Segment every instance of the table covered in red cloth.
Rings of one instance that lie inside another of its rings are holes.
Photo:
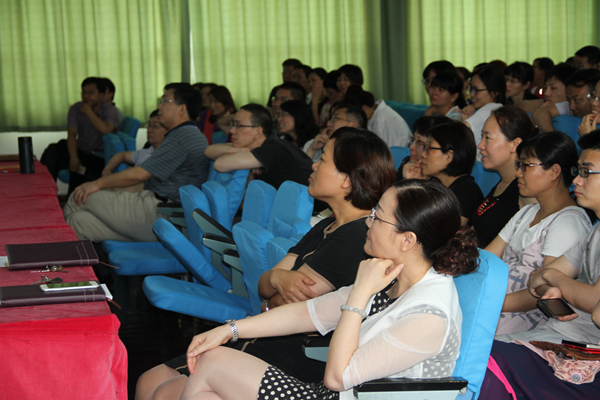
[[[0,308],[0,400],[9,399],[127,399],[127,356],[125,348],[118,336],[119,321],[105,302],[93,302],[7,308]],[[36,161],[34,174],[0,173],[0,255],[5,256],[4,244],[12,244],[67,241],[78,239],[73,231],[65,222],[56,196],[57,188],[46,168]],[[40,274],[27,271],[12,271],[0,266],[0,286],[24,285],[40,279]],[[59,275],[66,281],[96,280],[92,267],[67,268],[71,273],[55,273],[50,276]],[[0,166],[13,163],[0,163]]]

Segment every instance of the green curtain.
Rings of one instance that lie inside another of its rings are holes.
[[[67,112],[70,105],[80,100],[81,82],[87,76],[108,76],[116,85],[115,103],[124,113],[144,120],[153,109],[165,83],[181,80],[182,19],[181,0],[1,0],[0,5],[0,131],[20,130],[27,131],[65,129]]]
[[[281,63],[288,58],[295,58],[312,67],[322,67],[329,71],[347,63],[361,65],[365,78],[365,88],[380,96],[382,87],[379,14],[379,2],[366,0],[220,0],[189,0],[192,71],[191,79],[195,82],[211,82],[227,86],[231,92],[238,107],[249,102],[265,103],[272,87],[281,83]]]
[[[403,100],[415,103],[427,103],[426,94],[421,83],[423,69],[430,62],[442,59],[449,60],[457,66],[465,66],[470,70],[479,63],[500,59],[510,64],[515,61],[525,61],[531,63],[538,57],[549,57],[556,62],[564,61],[585,45],[598,45],[597,16],[598,12],[596,0],[459,0],[407,0],[407,14],[401,20],[408,25],[407,40],[408,67],[406,73],[408,78]]]

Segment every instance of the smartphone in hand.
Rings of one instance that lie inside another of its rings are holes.
[[[561,298],[562,299],[541,299],[537,301],[537,307],[549,318],[555,318],[568,315],[575,314],[575,312],[568,304],[565,300]]]

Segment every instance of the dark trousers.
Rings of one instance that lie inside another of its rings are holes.
[[[104,165],[104,159],[91,154],[84,153],[78,149],[78,156],[82,165],[87,168],[84,175],[70,171],[69,189],[68,194],[70,195],[74,190],[78,186],[85,182],[92,181],[100,178]],[[42,155],[40,162],[47,167],[55,181],[58,177],[58,172],[63,169],[69,169],[70,165],[70,156],[68,151],[67,140],[63,139],[57,143],[52,144],[48,146]]]

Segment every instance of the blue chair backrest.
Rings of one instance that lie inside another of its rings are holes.
[[[233,226],[232,233],[237,247],[243,272],[243,281],[247,291],[253,314],[259,314],[261,311],[262,300],[258,293],[258,282],[261,275],[269,269],[269,265],[267,259],[266,245],[273,237],[272,233],[253,222],[247,221],[242,221]]]
[[[223,186],[227,194],[227,199],[226,204],[231,221],[233,219],[243,199],[246,188],[247,181],[250,170],[238,170],[226,173],[214,172],[211,176],[210,180],[218,183]]]
[[[274,187],[260,180],[252,180],[248,185],[244,199],[244,206],[242,212],[242,221],[251,221],[266,229],[267,229],[270,220],[271,212],[277,191]]]
[[[500,258],[484,250],[480,250],[479,267],[474,273],[459,276],[454,279],[458,294],[463,317],[460,355],[456,363],[453,375],[468,380],[468,388],[474,395],[473,399],[477,398],[484,378],[493,340],[508,284],[508,267]]]
[[[266,247],[268,268],[271,269],[277,265],[285,256],[291,248],[297,244],[297,242],[293,240],[281,237],[274,237],[267,243]]]
[[[384,102],[401,115],[408,125],[412,133],[412,127],[415,121],[419,118],[423,116],[425,111],[429,107],[426,105],[416,105],[409,103],[404,103],[388,100]]]
[[[118,132],[116,133],[124,144],[126,151],[136,151],[136,139],[123,132]]]
[[[578,153],[581,154],[581,149],[577,143],[580,137],[578,130],[579,125],[581,124],[582,118],[574,116],[566,115],[562,115],[553,119],[552,123],[554,127],[557,131],[563,132],[573,139],[577,147]]]
[[[285,213],[295,215],[299,217],[306,222],[310,222],[314,206],[314,198],[308,194],[308,187],[292,181],[285,181],[280,186],[275,197],[267,229],[273,233],[275,226],[275,217],[280,213]]]
[[[133,117],[127,115],[124,119],[122,131],[132,137],[134,139],[136,139],[138,131],[141,125],[141,122],[137,119]]]
[[[220,131],[217,131],[213,133],[211,137],[213,145],[214,144],[220,143],[224,143],[226,142],[228,138],[226,134],[224,132]]]
[[[102,136],[104,144],[104,156],[105,164],[107,164],[114,155],[119,152],[125,151],[125,147],[123,143],[117,135],[112,133],[109,133]]]
[[[405,157],[410,156],[410,149],[407,147],[395,146],[393,146],[389,148],[393,157],[394,167],[397,171],[402,161]]]
[[[475,181],[479,186],[484,196],[486,196],[491,190],[500,180],[500,175],[496,171],[484,169],[482,165],[481,161],[475,161],[475,163],[470,176],[473,176]]]
[[[195,221],[192,216],[193,211],[198,208],[210,215],[210,207],[207,199],[204,193],[196,187],[192,185],[188,185],[180,188],[179,191],[186,224],[188,231],[188,236],[191,243],[204,254],[207,260],[211,260],[212,256],[211,251],[202,244],[202,237],[204,233],[200,227]]]

